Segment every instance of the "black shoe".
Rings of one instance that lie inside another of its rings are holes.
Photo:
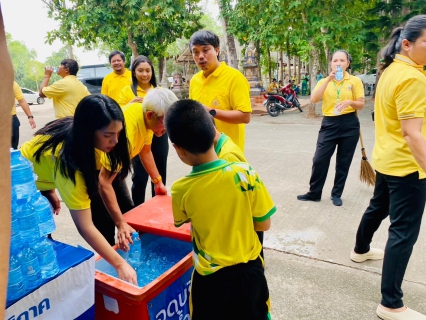
[[[335,197],[331,196],[330,198],[335,206],[342,206],[343,202],[342,204],[342,201],[340,197]]]
[[[297,198],[298,200],[303,201],[309,201],[318,202],[322,199],[321,198],[317,198],[313,196],[308,193],[303,195],[298,195]]]

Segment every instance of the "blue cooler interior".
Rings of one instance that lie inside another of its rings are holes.
[[[137,271],[138,286],[143,287],[150,283],[168,270],[186,256],[192,249],[192,243],[146,233],[141,233],[140,238],[142,246],[141,255],[141,267]],[[103,259],[101,259],[96,262],[95,266],[96,270],[116,278],[118,278],[116,270],[107,262]],[[118,249],[117,252],[121,256],[127,261],[127,253]]]

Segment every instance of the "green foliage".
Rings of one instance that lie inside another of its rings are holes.
[[[47,4],[49,11],[49,16],[60,22],[59,29],[48,32],[48,43],[58,39],[65,43],[75,44],[90,49],[102,43],[112,49],[120,49],[129,57],[132,46],[134,53],[143,54],[151,57],[156,56],[160,57],[164,56],[166,47],[178,38],[190,36],[196,29],[200,28],[199,22],[201,13],[197,5],[200,0],[73,0],[67,1],[68,7],[64,7],[61,0],[42,0]]]

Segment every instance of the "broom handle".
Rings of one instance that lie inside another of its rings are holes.
[[[365,149],[363,140],[362,136],[361,127],[359,131],[359,132],[361,147],[361,149],[363,153]],[[353,101],[356,101],[355,89],[353,85],[351,85],[352,93],[353,97]],[[358,111],[355,108],[355,112],[359,120],[359,118]]]

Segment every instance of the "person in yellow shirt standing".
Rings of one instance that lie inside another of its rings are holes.
[[[106,95],[118,102],[122,89],[132,83],[132,75],[130,71],[125,66],[125,57],[123,52],[115,50],[111,52],[109,56],[109,62],[114,71],[104,77],[102,84],[101,93]]]
[[[56,119],[58,119],[69,116],[73,116],[77,105],[82,99],[90,94],[86,86],[83,85],[76,77],[79,67],[77,61],[71,59],[62,60],[58,69],[57,74],[63,78],[49,86],[50,78],[53,72],[53,68],[49,67],[46,67],[44,77],[41,84],[39,93],[40,97],[46,97],[53,100],[53,104],[55,112]]]
[[[28,117],[29,123],[32,129],[36,128],[36,124],[35,122],[29,106],[27,102],[24,98],[22,91],[17,82],[13,82],[13,90],[15,99],[17,100],[22,109]],[[19,140],[19,130],[20,122],[16,114],[16,105],[14,104],[12,108],[12,133],[11,146],[14,150],[18,148]]]
[[[244,152],[245,136],[245,124],[249,124],[252,111],[249,92],[250,88],[248,81],[241,72],[231,67],[227,66],[225,62],[220,62],[218,58],[220,50],[220,41],[217,35],[209,31],[203,30],[194,33],[190,39],[189,47],[196,64],[202,70],[192,77],[190,84],[189,98],[197,101],[203,104],[210,114],[214,117],[217,129],[229,136]]]
[[[350,68],[351,58],[348,52],[344,50],[338,50],[332,55],[331,67],[332,71],[328,77],[323,79],[318,82],[311,96],[311,101],[315,103],[323,100],[322,109],[324,116],[318,136],[316,149],[313,161],[309,192],[305,194],[296,196],[299,201],[312,201],[317,202],[321,200],[322,192],[325,182],[330,164],[330,160],[337,147],[336,164],[336,171],[333,188],[331,194],[332,203],[336,206],[340,206],[343,204],[341,198],[350,167],[359,137],[360,124],[355,110],[361,110],[364,106],[364,88],[360,79],[349,74],[346,70]],[[342,70],[337,74],[338,67]]]
[[[423,69],[426,64],[426,15],[420,15],[412,18],[402,27],[395,29],[384,52],[385,63],[382,67],[383,72],[378,82],[375,99],[375,143],[373,151],[372,164],[376,171],[376,180],[374,194],[361,220],[356,236],[356,244],[349,257],[356,262],[361,262],[383,258],[383,250],[369,247],[373,237],[380,226],[381,222],[389,216],[391,224],[388,230],[388,238],[384,252],[381,286],[382,299],[376,310],[377,315],[382,319],[391,320],[426,320],[426,316],[406,307],[402,301],[403,293],[401,286],[410,257],[419,234],[426,201],[426,79]]]

